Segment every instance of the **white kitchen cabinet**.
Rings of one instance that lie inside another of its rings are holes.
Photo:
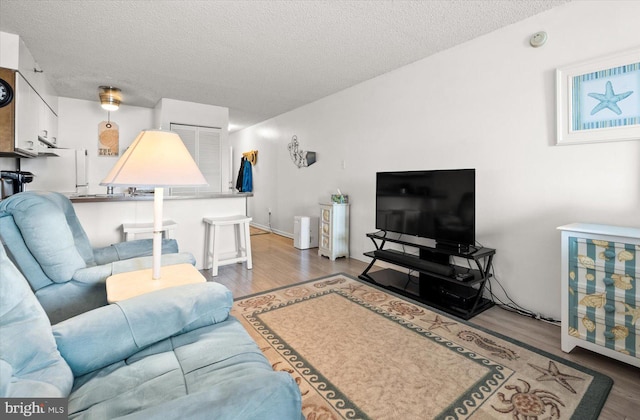
[[[40,142],[40,152],[46,151],[47,148],[58,147],[57,141],[58,129],[58,117],[45,101],[40,100],[38,104],[39,127],[38,138]]]
[[[38,155],[39,147],[38,137],[40,122],[40,104],[41,100],[35,91],[18,71],[15,75],[15,135],[14,142],[15,152],[34,157]]]
[[[46,152],[49,147],[57,146],[57,132],[58,128],[57,105],[57,94],[46,77],[44,71],[40,67],[33,57],[21,38],[19,41],[19,61],[18,74],[22,77],[21,81],[26,81],[31,88],[31,95],[36,94],[30,98],[29,109],[17,113],[21,114],[25,112],[36,115],[27,115],[24,120],[32,121],[37,129],[36,136],[35,147],[38,153]]]
[[[39,154],[47,153],[50,147],[57,147],[57,139],[58,117],[48,105],[25,79],[20,72],[16,72],[16,88],[15,137],[15,151],[35,156]]]
[[[17,35],[1,33],[3,52],[0,63],[0,75],[12,85],[14,92],[14,101],[5,108],[1,119],[5,125],[0,132],[0,156],[33,157],[51,152],[50,147],[59,146],[58,138],[57,95],[52,86],[22,40]]]
[[[19,57],[18,61],[19,65],[17,70],[28,82],[37,93],[41,99],[43,101],[49,106],[54,114],[57,115],[57,93],[47,78],[46,73],[35,60],[31,54],[23,40],[19,38]]]

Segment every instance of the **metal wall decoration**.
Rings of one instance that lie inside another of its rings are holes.
[[[316,162],[316,152],[306,151],[299,150],[299,145],[296,134],[294,135],[291,141],[288,145],[290,156],[293,162],[298,168],[305,167],[309,166]]]

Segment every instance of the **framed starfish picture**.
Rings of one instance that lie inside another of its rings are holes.
[[[611,56],[572,65],[556,70],[557,134],[557,144],[561,145],[611,141],[640,140],[640,48]]]

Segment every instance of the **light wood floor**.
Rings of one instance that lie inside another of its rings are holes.
[[[301,250],[294,248],[292,240],[272,233],[252,235],[253,270],[246,270],[244,263],[220,267],[218,276],[212,278],[209,270],[201,271],[207,278],[224,284],[231,290],[236,298],[308,280],[341,272],[357,277],[366,267],[365,263],[354,259],[340,258],[332,262],[327,258],[318,256],[317,249]],[[616,419],[623,420],[640,419],[640,369],[579,348],[574,349],[569,355],[560,351],[560,331],[559,327],[540,321],[514,314],[495,307],[473,318],[471,322],[577,363],[610,376],[614,381],[614,385],[599,419],[612,420]]]

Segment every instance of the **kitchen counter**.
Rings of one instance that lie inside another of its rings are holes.
[[[205,226],[202,218],[247,214],[248,198],[254,195],[251,193],[206,193],[187,195],[163,195],[163,220],[170,219],[177,223],[176,229],[172,230],[172,237],[177,240],[181,251],[191,252],[196,257],[196,268],[201,269],[204,260],[205,244]],[[138,193],[134,195],[116,194],[111,195],[103,194],[69,195],[76,213],[93,247],[105,246],[125,240],[121,226],[125,223],[152,223],[154,215],[154,195],[149,193]],[[221,232],[222,253],[235,253],[235,243],[234,230],[230,227]],[[146,235],[136,235],[136,239],[143,238]]]
[[[114,194],[72,194],[68,196],[72,203],[103,202],[141,201],[153,201],[155,194],[149,193],[134,194],[134,195],[119,193]],[[232,193],[203,193],[189,194],[164,195],[163,201],[178,200],[211,199],[245,198],[254,196],[252,193]]]

